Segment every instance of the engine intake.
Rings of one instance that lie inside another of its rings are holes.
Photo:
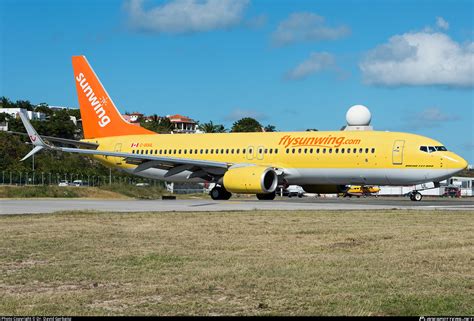
[[[227,191],[235,193],[251,193],[253,194],[270,193],[274,192],[277,186],[278,180],[278,176],[274,169],[269,167],[257,166],[246,166],[231,168],[223,175],[223,186]]]

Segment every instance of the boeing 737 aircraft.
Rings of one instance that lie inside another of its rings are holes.
[[[74,56],[72,60],[75,80],[83,126],[84,140],[73,141],[38,135],[24,114],[19,113],[35,148],[22,160],[43,149],[90,155],[108,166],[116,167],[134,175],[175,182],[189,181],[217,183],[210,193],[214,200],[228,200],[233,193],[256,194],[257,198],[263,200],[274,199],[277,185],[300,185],[309,193],[334,193],[343,192],[347,185],[412,185],[430,182],[437,183],[452,176],[467,167],[467,163],[463,158],[448,150],[438,141],[425,137],[408,133],[375,131],[262,132],[258,133],[185,134],[177,135],[158,134],[124,120],[84,56]],[[57,147],[53,145],[55,141],[74,145],[78,148]],[[417,191],[413,191],[410,199],[420,202],[422,195]]]

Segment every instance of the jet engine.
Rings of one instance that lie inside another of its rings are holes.
[[[278,176],[274,169],[270,167],[258,166],[244,166],[240,167],[231,168],[223,175],[223,186],[227,191],[235,193],[243,193],[262,194],[273,193],[276,189],[278,181]]]

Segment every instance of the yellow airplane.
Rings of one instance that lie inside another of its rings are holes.
[[[72,60],[75,80],[84,132],[84,140],[72,141],[38,135],[24,114],[19,113],[35,148],[23,160],[43,149],[48,149],[90,155],[105,164],[139,176],[175,182],[189,181],[217,183],[210,193],[213,200],[229,199],[233,193],[255,194],[259,200],[274,200],[277,185],[301,185],[307,193],[338,193],[346,190],[346,185],[413,185],[428,182],[439,182],[453,175],[467,167],[467,162],[459,156],[449,151],[438,141],[425,137],[408,133],[375,131],[266,132],[252,133],[187,134],[177,135],[158,134],[124,120],[84,56],[74,56]],[[75,144],[77,148],[60,147],[49,144],[56,141]],[[420,201],[423,195],[413,190],[412,200]]]
[[[376,195],[380,190],[381,189],[377,186],[354,185],[353,185],[350,185],[345,192],[341,193],[344,197],[350,196],[348,197],[357,196],[357,197],[364,196],[369,196],[374,194]]]

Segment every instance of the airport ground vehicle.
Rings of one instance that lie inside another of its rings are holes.
[[[299,198],[303,197],[304,193],[305,193],[304,189],[300,186],[296,185],[290,185],[286,188],[281,187],[278,187],[276,192],[278,196],[279,195],[284,196],[288,196],[289,198],[294,197],[299,197]]]
[[[460,187],[456,186],[446,186],[444,190],[443,197],[460,198],[461,196],[461,191]]]
[[[38,135],[26,116],[21,111],[20,116],[35,148],[21,160],[26,159],[43,149],[82,154],[91,156],[108,166],[115,167],[134,175],[173,182],[211,182],[217,185],[209,192],[212,199],[227,200],[235,193],[254,194],[261,200],[273,200],[278,185],[300,185],[307,193],[324,194],[337,194],[345,190],[347,185],[413,185],[429,182],[439,182],[453,175],[467,167],[467,163],[463,158],[448,150],[439,142],[430,138],[409,133],[366,130],[323,131],[313,132],[269,132],[169,135],[158,134],[125,121],[84,56],[74,56],[73,61],[74,74],[85,138],[80,141],[68,140]],[[370,121],[370,117],[347,117],[348,127],[366,126]],[[77,146],[77,148],[54,146],[55,141]],[[421,193],[413,190],[413,201],[421,201]]]
[[[66,186],[69,186],[69,182],[66,180],[61,180],[58,185],[59,186],[64,186],[62,187]]]

